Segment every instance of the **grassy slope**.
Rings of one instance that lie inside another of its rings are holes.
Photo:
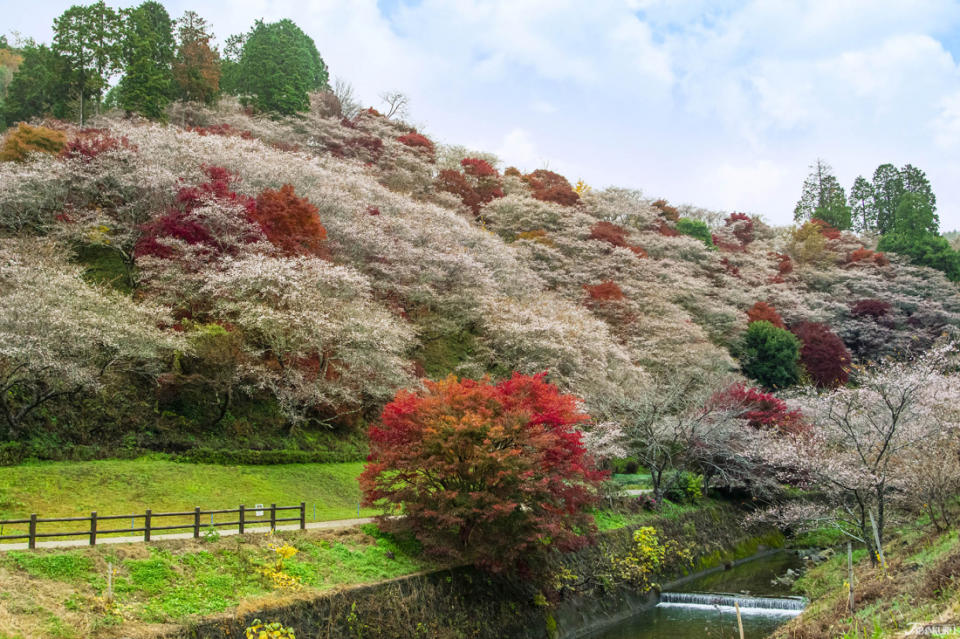
[[[878,639],[901,636],[911,623],[955,620],[960,609],[960,544],[955,531],[942,534],[923,533],[913,530],[903,532],[888,543],[886,550],[888,565],[886,572],[872,566],[865,550],[854,550],[855,574],[855,612],[852,616],[847,610],[847,569],[845,552],[840,552],[828,561],[808,571],[794,586],[797,593],[807,596],[813,601],[802,615],[781,628],[775,636],[782,639],[800,637],[808,639],[869,636]]]
[[[268,600],[307,591],[325,591],[342,585],[373,582],[430,568],[431,564],[416,556],[415,548],[378,533],[374,526],[334,531],[283,532],[274,536],[261,534],[210,540],[170,541],[158,545],[128,544],[67,551],[12,552],[0,554],[0,639],[14,638],[115,636],[122,624],[122,636],[143,636],[161,628],[155,624],[179,623],[192,616],[216,613],[238,605],[254,607],[265,605]],[[299,551],[284,562],[284,572],[300,582],[292,591],[276,592],[261,570],[275,563],[277,555],[269,545],[287,542]],[[106,600],[106,576],[109,565],[114,568],[113,603]]]
[[[204,509],[219,509],[259,503],[289,506],[307,502],[307,520],[313,520],[314,503],[318,521],[356,517],[359,489],[356,479],[362,469],[362,463],[276,465],[272,466],[229,466],[181,463],[143,458],[135,460],[36,463],[12,467],[0,467],[0,518],[13,519],[34,513],[42,517],[84,516],[95,510],[101,515],[142,513],[147,507],[156,512],[186,511],[198,506]],[[65,530],[58,524],[44,524],[43,531]],[[81,529],[83,523],[61,524],[72,530]],[[364,508],[361,513],[365,516],[375,512]]]

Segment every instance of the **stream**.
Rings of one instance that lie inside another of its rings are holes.
[[[772,633],[777,627],[802,611],[805,602],[791,595],[789,586],[770,583],[774,578],[783,574],[789,569],[798,569],[803,562],[796,554],[788,551],[780,551],[744,563],[727,570],[723,570],[672,585],[664,590],[657,606],[641,612],[622,623],[591,636],[590,639],[737,639],[738,632],[734,602],[740,605],[745,639],[762,639]]]

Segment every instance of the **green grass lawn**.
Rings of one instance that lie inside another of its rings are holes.
[[[151,546],[140,544],[89,547],[73,550],[12,551],[0,554],[0,619],[17,622],[12,627],[24,634],[4,635],[0,628],[0,638],[24,636],[75,639],[82,637],[117,636],[117,626],[124,624],[123,636],[144,636],[145,624],[183,622],[195,616],[221,612],[245,602],[272,601],[297,592],[320,592],[346,585],[369,583],[434,568],[435,564],[421,557],[418,544],[380,533],[376,526],[368,525],[357,528],[332,531],[325,530],[289,531],[274,535],[254,534],[211,540],[179,540]],[[296,552],[281,563],[287,582],[282,588],[269,576],[279,565],[275,548],[287,543]],[[111,604],[104,597],[110,568],[113,572]]]
[[[258,503],[290,506],[307,502],[307,521],[313,521],[316,506],[316,520],[356,518],[359,489],[356,479],[362,470],[363,463],[301,464],[262,466],[232,466],[192,464],[142,458],[135,460],[117,460],[78,462],[43,462],[11,467],[0,467],[0,519],[18,519],[36,513],[40,517],[88,516],[92,510],[101,515],[140,514],[147,508],[160,512],[235,508],[241,503],[251,507]],[[84,521],[60,524],[42,524],[39,532],[84,529]],[[112,529],[131,525],[128,520],[109,522]],[[5,526],[4,533],[9,534],[26,526]],[[236,514],[220,516],[219,521],[236,520]],[[372,509],[361,509],[362,517],[377,513]],[[173,520],[163,520],[163,524],[173,524]]]

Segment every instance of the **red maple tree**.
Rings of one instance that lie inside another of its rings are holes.
[[[824,323],[802,322],[790,328],[792,333],[801,340],[800,360],[807,372],[818,387],[831,388],[843,385],[848,381],[851,363],[851,354],[841,339]]]
[[[588,509],[596,502],[599,484],[606,475],[595,469],[575,427],[590,418],[578,410],[578,400],[545,381],[545,373],[528,377],[517,373],[512,378],[496,383],[449,377],[439,382],[425,381],[423,391],[402,391],[384,408],[380,423],[369,428],[370,454],[360,482],[366,504],[385,507],[379,525],[388,531],[413,533],[429,555],[460,563],[470,563],[495,572],[529,569],[532,556],[545,552],[574,550],[587,544],[595,526]]]
[[[278,190],[266,189],[257,197],[255,210],[250,213],[250,219],[259,225],[270,242],[288,255],[313,255],[321,257],[328,257],[326,242],[327,232],[319,220],[317,207],[304,198],[296,196],[293,185],[285,184]]]

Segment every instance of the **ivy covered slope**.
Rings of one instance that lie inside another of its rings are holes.
[[[607,407],[643,399],[682,379],[714,389],[736,380],[743,370],[771,388],[808,378],[827,387],[843,382],[849,365],[921,349],[960,326],[960,294],[942,273],[875,250],[817,220],[792,228],[775,228],[742,214],[727,215],[655,201],[627,189],[591,190],[548,171],[501,170],[490,155],[436,144],[407,125],[369,110],[343,119],[326,96],[314,95],[310,112],[279,119],[251,117],[226,98],[215,108],[172,106],[169,126],[104,114],[86,129],[55,120],[7,131],[0,171],[0,460],[110,456],[154,450],[206,460],[257,461],[257,450],[272,451],[269,461],[347,461],[365,454],[354,434],[400,389],[415,386],[420,378],[548,373],[548,379],[585,400],[587,413],[602,418]],[[603,439],[602,424],[590,436]]]

